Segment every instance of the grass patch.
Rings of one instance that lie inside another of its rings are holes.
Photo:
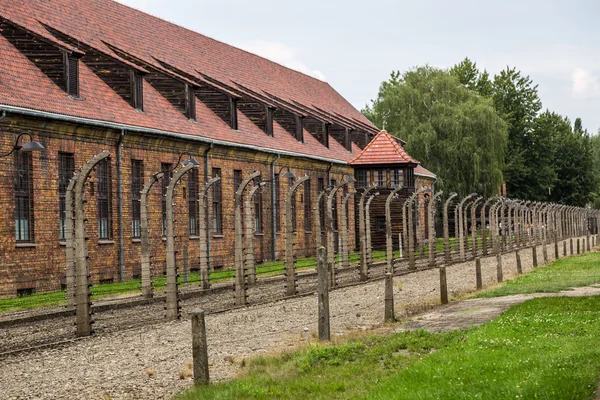
[[[191,390],[182,394],[180,400],[203,399],[297,399],[302,398],[325,399],[388,399],[392,398],[413,399],[506,399],[511,398],[588,399],[593,395],[600,373],[600,348],[596,345],[600,339],[600,296],[577,298],[543,298],[531,300],[510,309],[495,320],[479,328],[438,334],[417,331],[352,339],[346,343],[334,346],[311,345],[306,349],[269,358],[261,357],[249,361],[240,379]]]
[[[37,293],[14,298],[0,299],[0,312],[25,310],[35,308],[59,306],[66,306],[65,291]],[[96,283],[91,289],[94,300],[129,295],[141,294],[141,279],[134,279],[122,282],[106,283]],[[284,273],[285,269],[284,261],[267,262],[257,265],[257,276],[262,277],[276,276]],[[211,271],[209,277],[211,283],[220,283],[234,279],[235,271],[231,269]],[[307,257],[295,260],[296,270],[302,270],[316,268],[316,257]],[[162,276],[154,276],[153,283],[156,291],[164,291],[166,284],[166,278]],[[189,273],[188,282],[192,285],[200,282],[200,273]],[[385,251],[373,251],[373,261],[381,261],[386,259]],[[350,253],[349,258],[351,263],[358,263],[360,258],[359,253]],[[183,277],[179,276],[179,283],[183,285]],[[399,252],[395,251],[394,257],[399,258]],[[336,262],[341,261],[338,255]]]
[[[577,256],[560,259],[546,266],[535,269],[525,275],[520,276],[513,280],[504,282],[498,287],[478,293],[475,297],[485,298],[502,296],[525,293],[548,292],[557,292],[575,287],[587,286],[600,283],[600,253],[595,252],[591,252]]]

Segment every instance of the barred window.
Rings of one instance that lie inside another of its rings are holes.
[[[189,235],[194,236],[199,234],[198,215],[198,172],[197,168],[192,168],[188,173],[188,201],[189,223]]]
[[[360,170],[356,170],[355,173],[355,177],[356,181],[355,186],[357,189],[362,188],[364,188],[368,186],[367,175],[367,170],[362,169]]]
[[[74,167],[74,155],[71,153],[67,153],[59,152],[58,157],[58,169],[59,179],[58,183],[59,189],[59,210],[60,214],[59,225],[59,240],[66,240],[66,234],[65,230],[66,224],[66,193],[70,181],[73,177]]]
[[[390,172],[392,173],[391,178],[391,182],[392,186],[396,187],[399,185],[404,185],[404,179],[403,170],[401,169],[394,169]]]
[[[99,162],[96,168],[97,188],[98,216],[98,239],[112,239],[112,226],[111,193],[112,195],[110,160],[108,159],[104,159]]]
[[[374,180],[378,188],[386,188],[387,186],[387,170],[383,169],[376,169],[374,172]]]
[[[312,202],[311,195],[311,191],[310,180],[304,181],[304,231],[311,231]]]
[[[15,233],[17,242],[22,242],[29,243],[34,241],[34,227],[33,204],[32,158],[31,153],[16,151],[15,154]]]
[[[143,188],[143,161],[139,160],[132,160],[131,179],[131,192],[132,206],[131,210],[132,224],[132,238],[141,238],[141,192]]]
[[[167,206],[166,199],[167,189],[170,183],[170,181],[173,175],[172,164],[168,163],[161,163],[161,171],[164,175],[162,179],[162,235],[165,236],[166,234],[166,210]]]
[[[223,232],[222,200],[222,179],[212,185],[212,226],[214,234],[222,234]],[[212,177],[220,176],[222,177],[220,168],[212,168]]]

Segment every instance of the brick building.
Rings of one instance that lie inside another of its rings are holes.
[[[0,0],[0,153],[13,152],[0,160],[0,196],[5,207],[0,212],[0,297],[59,288],[65,283],[65,191],[72,174],[102,149],[110,151],[110,158],[96,167],[86,188],[86,212],[91,282],[129,279],[140,275],[140,190],[153,174],[162,171],[169,176],[178,166],[178,160],[194,157],[201,166],[185,177],[177,189],[175,204],[178,262],[189,262],[189,269],[195,269],[199,257],[198,194],[210,176],[222,176],[222,181],[213,187],[207,204],[211,269],[227,268],[233,265],[233,196],[236,186],[253,171],[260,171],[260,180],[268,182],[254,199],[254,245],[258,262],[283,256],[283,200],[292,181],[278,176],[288,170],[298,176],[310,175],[310,179],[298,192],[294,203],[296,255],[314,255],[313,210],[318,192],[354,173],[350,163],[379,131],[327,83],[110,0]],[[164,197],[167,179],[151,190],[149,221],[154,274],[163,273],[165,260],[164,231],[165,208]],[[45,149],[34,152],[18,151],[28,141],[39,141]],[[354,204],[348,205],[349,232],[354,232]]]

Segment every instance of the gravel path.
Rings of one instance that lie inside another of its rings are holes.
[[[192,385],[187,365],[191,360],[191,341],[190,322],[187,318],[181,321],[140,326],[133,325],[131,329],[118,331],[102,330],[100,334],[57,348],[48,348],[8,356],[0,361],[0,398],[29,399],[166,399]],[[312,341],[317,328],[317,297],[313,295],[206,315],[211,379],[215,381],[232,378],[237,373],[244,358],[293,348]],[[330,295],[331,322],[333,335],[342,335],[351,330],[368,330],[382,323],[383,315],[383,281],[376,281],[332,291]],[[414,314],[439,303],[439,275],[436,269],[417,272],[395,278],[396,311],[398,315]],[[475,287],[474,262],[466,262],[448,267],[447,274],[449,293],[451,297],[472,291]],[[481,259],[484,285],[496,283],[496,257]],[[504,255],[504,278],[509,279],[516,275],[515,256]],[[531,269],[531,250],[522,250],[521,255],[524,271]],[[120,310],[110,314],[110,318],[120,319],[134,318],[132,310]],[[36,335],[25,326],[11,331],[12,334]],[[64,321],[56,320],[44,322],[51,324],[68,324],[67,329],[72,329],[72,319]],[[47,325],[41,324],[39,330],[48,329]],[[156,312],[155,306],[150,306],[149,312]],[[549,245],[549,256],[554,255]],[[538,259],[542,258],[540,248]]]

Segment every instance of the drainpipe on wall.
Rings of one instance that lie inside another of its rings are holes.
[[[123,202],[122,167],[122,143],[126,133],[125,129],[122,129],[117,144],[117,167],[118,189],[118,213],[119,235],[119,281],[124,281],[124,240],[123,236],[124,232],[123,227]]]
[[[271,198],[272,220],[272,261],[276,260],[276,256],[277,248],[276,241],[277,237],[276,232],[276,227],[277,211],[275,207],[276,190],[275,183],[275,163],[280,159],[280,155],[278,153],[277,156],[271,163],[271,182],[272,194]]]
[[[211,248],[211,244],[210,240],[211,236],[211,209],[210,205],[211,195],[209,190],[206,201],[208,202],[205,215],[206,219],[206,246],[208,256],[207,259],[207,268],[209,272],[211,269],[211,260],[210,256]],[[213,149],[213,144],[211,141],[208,146],[204,152],[204,158],[205,166],[204,172],[205,184],[209,179],[209,170],[208,172],[209,164],[209,152]]]

